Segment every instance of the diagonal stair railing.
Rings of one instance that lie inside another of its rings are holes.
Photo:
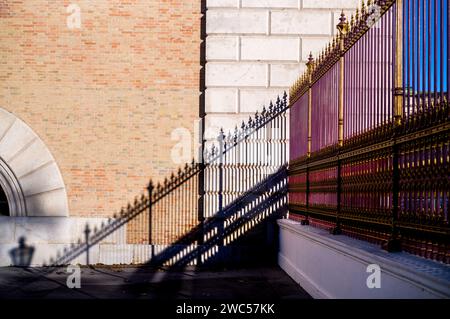
[[[200,246],[211,242],[212,237],[226,244],[234,235],[227,234],[231,226],[239,225],[250,216],[256,206],[265,207],[261,202],[279,196],[287,195],[287,182],[277,188],[276,192],[266,188],[267,194],[260,194],[261,187],[280,175],[280,170],[285,171],[288,158],[288,125],[287,112],[289,108],[286,91],[282,98],[278,97],[275,103],[270,102],[268,109],[264,107],[261,113],[257,112],[232,133],[225,136],[222,128],[218,139],[204,153],[204,160],[200,163],[192,162],[162,182],[155,185],[150,181],[147,188],[148,193],[137,198],[118,213],[109,218],[107,223],[93,229],[86,225],[84,236],[48,261],[50,266],[66,265],[75,262],[88,264],[105,263],[128,263],[120,257],[114,262],[100,258],[90,258],[90,252],[94,246],[109,243],[109,248],[119,247],[133,250],[131,263],[144,263],[165,251],[172,245],[179,243],[195,233],[198,237],[194,244]],[[244,203],[253,191],[258,190],[257,200],[248,207]],[[285,212],[287,201],[282,202],[270,215],[281,216],[276,212]],[[136,247],[143,248],[144,253],[138,259],[136,255]],[[108,240],[119,233],[120,240]],[[216,227],[212,233],[210,226],[213,220]],[[83,255],[87,255],[85,261],[81,259]]]
[[[261,113],[256,112],[254,118],[250,117],[247,123],[242,122],[240,131],[236,125],[234,133],[229,132],[226,136],[222,128],[216,142],[212,144],[210,151],[205,152],[205,217],[220,211],[227,205],[237,198],[244,192],[263,180],[287,162],[288,156],[288,123],[286,114],[288,109],[287,96],[285,92],[283,98],[277,98],[275,106],[271,101],[267,110],[264,106]]]
[[[223,247],[231,244],[235,241],[240,240],[254,228],[273,218],[279,218],[285,215],[287,211],[287,166],[283,165],[267,177],[242,194],[216,214],[206,219],[205,223],[194,228],[171,245],[160,251],[150,260],[149,264],[157,267],[168,266],[173,268],[191,265],[200,265],[210,264],[219,259],[224,259]],[[203,241],[200,246],[197,240],[203,236]]]

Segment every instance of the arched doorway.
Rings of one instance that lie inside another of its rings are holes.
[[[0,108],[0,210],[0,215],[19,216],[68,216],[68,203],[65,185],[59,168],[54,158],[45,144],[35,132],[25,123],[10,112]]]
[[[26,201],[19,181],[14,173],[8,164],[7,164],[0,155],[0,185],[1,191],[4,195],[4,205],[8,207],[8,216],[26,216]],[[1,217],[7,215],[0,213]]]
[[[1,186],[0,187],[0,216],[9,216],[9,208],[8,201],[6,195],[6,194]]]

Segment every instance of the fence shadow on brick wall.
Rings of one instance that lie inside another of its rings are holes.
[[[187,164],[183,169],[179,169],[178,174],[172,174],[171,178],[166,179],[161,183],[156,186],[151,198],[152,205],[150,205],[150,197],[147,195],[135,198],[134,202],[129,204],[118,213],[113,215],[106,223],[102,223],[99,228],[86,224],[83,232],[83,236],[78,239],[77,243],[73,243],[64,248],[62,251],[58,251],[55,256],[49,259],[45,266],[48,272],[53,271],[56,267],[69,264],[79,257],[86,256],[86,265],[93,263],[89,253],[94,247],[125,226],[137,221],[145,215],[145,224],[139,221],[139,228],[126,233],[126,240],[129,242],[137,241],[138,236],[140,241],[139,244],[147,244],[151,241],[152,233],[149,229],[154,231],[165,224],[156,224],[152,225],[148,217],[151,213],[149,209],[156,206],[169,198],[168,204],[176,201],[176,199],[170,197],[175,195],[195,198],[197,197],[197,190],[192,189],[192,192],[176,193],[185,185],[196,182],[201,166],[193,161],[191,164]],[[176,240],[185,233],[178,232]],[[138,235],[146,236],[143,242]],[[181,201],[183,199],[177,198]]]
[[[156,231],[162,233],[160,229],[167,227],[167,219],[162,221],[158,224],[138,223],[142,226],[148,225],[152,231],[148,232],[149,228],[143,227],[138,233],[147,234],[147,242],[142,242],[153,254],[145,265],[159,267],[163,266],[178,267],[191,264],[206,265],[221,262],[230,261],[237,251],[232,243],[239,243],[254,251],[258,250],[258,246],[250,239],[245,243],[243,234],[250,235],[250,230],[257,228],[272,218],[278,218],[286,212],[287,180],[286,165],[282,167],[239,197],[221,211],[206,219],[203,224],[199,223],[188,229],[180,229],[171,234],[171,241],[163,240],[157,241],[158,236],[151,233]],[[79,257],[86,256],[86,265],[94,264],[90,258],[90,251],[109,236],[124,226],[133,222],[144,215],[149,216],[149,196],[143,196],[116,215],[110,219],[108,223],[99,229],[93,229],[87,224],[84,233],[84,237],[79,239],[77,244],[72,244],[57,253],[56,257],[50,259],[44,272],[51,272],[59,266],[69,264]],[[201,166],[193,162],[175,175],[158,186],[153,196],[152,207],[168,199],[167,205],[172,206],[176,199],[169,198],[174,195],[196,198],[198,193],[194,192],[175,193],[183,186],[197,179]],[[268,252],[264,243],[259,251]],[[150,236],[157,244],[149,245]],[[270,260],[270,254],[266,254],[265,259]],[[131,236],[132,241],[137,236]],[[260,243],[261,236],[256,242]],[[198,245],[199,239],[203,244]]]
[[[138,281],[139,274],[145,273],[146,283],[136,284],[136,293],[143,289],[154,291],[166,288],[158,286],[151,290],[147,284],[156,273],[155,269],[161,268],[165,270],[182,269],[188,266],[202,267],[268,265],[276,263],[277,248],[276,220],[287,212],[287,160],[288,156],[287,93],[262,109],[261,113],[257,112],[232,133],[225,134],[221,128],[217,141],[208,149],[204,149],[203,160],[200,164],[193,161],[162,182],[155,185],[150,181],[147,188],[148,192],[137,198],[98,228],[86,225],[82,238],[56,254],[44,269],[36,271],[43,277],[64,265],[80,263],[89,265],[102,264],[134,264],[140,266],[128,282]],[[160,296],[171,297],[177,292],[178,281]],[[163,278],[174,275],[169,271],[157,274]]]
[[[276,250],[271,251],[266,249],[274,246],[264,246],[267,242],[273,243],[274,238],[264,233],[262,239],[266,239],[266,242],[260,241],[254,244],[251,240],[246,243],[245,236],[254,235],[252,231],[268,222],[281,217],[287,212],[287,170],[285,165],[243,194],[220,212],[206,219],[203,225],[199,225],[168,247],[159,252],[147,265],[159,267],[167,266],[173,268],[184,267],[190,265],[205,265],[228,264],[235,262],[251,262],[260,264],[263,260],[254,258],[255,256],[251,251],[239,252],[234,249],[233,244],[238,243],[242,246],[246,246],[255,251],[261,248],[260,252],[265,260],[270,260],[270,253],[276,252]],[[238,254],[245,254],[247,258]],[[202,242],[199,244],[200,237]]]
[[[160,251],[150,260],[138,268],[125,285],[133,285],[132,293],[136,296],[150,293],[159,299],[176,299],[181,293],[183,279],[179,272],[172,273],[171,271],[180,271],[188,269],[197,271],[206,268],[237,268],[276,264],[278,245],[275,227],[275,220],[284,217],[287,212],[287,166],[282,167],[239,197],[220,212],[207,219],[171,245]],[[152,280],[156,273],[147,269],[163,269],[165,272],[159,273],[158,282],[165,282],[164,285],[153,284]],[[147,283],[133,284],[139,282],[142,274],[146,275]]]
[[[217,221],[223,220],[230,231],[235,219],[247,215],[248,211],[238,208],[250,195],[255,196],[255,190],[273,186],[273,179],[286,169],[288,130],[286,113],[288,109],[287,96],[285,91],[282,97],[278,97],[275,103],[270,102],[268,108],[263,107],[262,112],[250,117],[247,123],[243,121],[240,129],[236,126],[233,135],[230,131],[226,136],[221,128],[217,142],[219,146],[212,144],[211,150],[205,150],[203,162],[198,163],[194,160],[162,182],[155,185],[150,181],[147,188],[148,193],[136,198],[134,202],[129,204],[97,229],[86,225],[83,238],[66,248],[49,261],[48,265],[52,266],[67,265],[85,253],[87,265],[100,262],[90,259],[90,250],[97,244],[111,244],[109,249],[114,249],[121,245],[128,245],[126,249],[133,249],[133,256],[129,261],[117,263],[143,263],[163,251],[166,257],[168,253],[167,247],[174,247],[184,240],[198,233],[197,228],[206,236],[197,238],[196,246],[206,247],[204,243],[221,233],[224,227],[217,227]],[[125,234],[121,234],[122,238],[111,241],[110,235],[116,234],[126,225]],[[262,196],[254,206],[270,204],[271,196],[265,200]],[[138,253],[133,246],[140,245]],[[235,236],[234,232],[225,236]],[[202,252],[206,256],[212,252]],[[235,210],[235,215],[228,217]],[[146,249],[145,245],[149,246],[151,250]],[[284,193],[281,188],[277,191]],[[231,239],[221,238],[226,241]]]

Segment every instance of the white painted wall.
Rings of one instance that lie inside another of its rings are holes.
[[[94,235],[94,229],[101,229],[108,224],[108,218],[49,217],[8,217],[0,216],[0,267],[12,265],[11,250],[18,247],[20,238],[24,236],[26,246],[32,246],[34,250],[31,266],[39,266],[52,264],[51,259],[55,260],[62,256],[66,256],[66,250],[70,251],[74,246],[80,243],[85,243],[85,228],[87,224],[91,230],[90,236]],[[127,224],[107,236],[98,243],[89,248],[89,258],[90,264],[116,265],[121,264],[142,264],[148,262],[151,258],[151,246],[142,244],[126,244]],[[69,264],[86,264],[86,250],[77,257],[71,260]],[[155,255],[165,249],[168,245],[153,245]]]
[[[279,220],[280,234],[279,265],[284,270],[310,294],[315,298],[343,298],[347,299],[362,298],[374,299],[379,298],[406,298],[410,299],[435,298],[450,298],[450,265],[428,260],[406,253],[389,253],[383,250],[378,246],[344,236],[333,236],[323,230],[307,226],[300,225],[300,223],[285,219]],[[371,273],[367,273],[367,265],[376,264],[380,266],[381,272],[380,288],[369,289],[366,283],[367,279]]]
[[[12,262],[10,255],[10,250],[19,246],[19,238],[24,237],[26,246],[33,246],[35,250],[32,261],[32,265],[50,264],[50,258],[57,259],[58,255],[62,256],[65,248],[69,249],[72,244],[85,243],[84,231],[87,224],[92,231],[90,235],[93,235],[93,229],[102,229],[102,224],[107,225],[108,219],[104,218],[85,218],[63,217],[6,217],[0,216],[0,266],[9,266]],[[109,252],[114,250],[120,257],[120,261],[133,261],[125,256],[132,254],[132,250],[124,251],[119,250],[121,246],[133,246],[131,245],[126,245],[126,225],[102,240],[100,244],[92,247],[90,254],[90,260],[93,264],[101,262],[106,264],[111,263],[114,256],[108,256]],[[84,254],[72,261],[73,265],[77,263],[84,264],[86,260]]]
[[[304,70],[309,53],[318,54],[336,32],[336,27],[342,8],[348,14],[354,11],[359,4],[360,0],[207,0],[206,25],[206,98],[205,102],[206,120],[205,139],[215,139],[221,126],[230,131],[243,120],[248,120],[248,116],[261,109],[263,104],[267,106],[270,100],[286,91]]]

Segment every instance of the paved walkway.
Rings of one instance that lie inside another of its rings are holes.
[[[14,299],[18,298],[47,299],[107,299],[112,298],[178,300],[188,299],[203,300],[244,299],[267,300],[276,301],[311,298],[306,292],[278,267],[255,268],[242,270],[224,270],[218,271],[208,270],[196,271],[192,269],[187,269],[183,271],[166,271],[143,268],[117,267],[87,268],[81,268],[81,288],[69,289],[66,284],[69,273],[63,268],[56,269],[49,274],[44,274],[43,269],[22,269],[21,268],[0,268],[0,298]]]

